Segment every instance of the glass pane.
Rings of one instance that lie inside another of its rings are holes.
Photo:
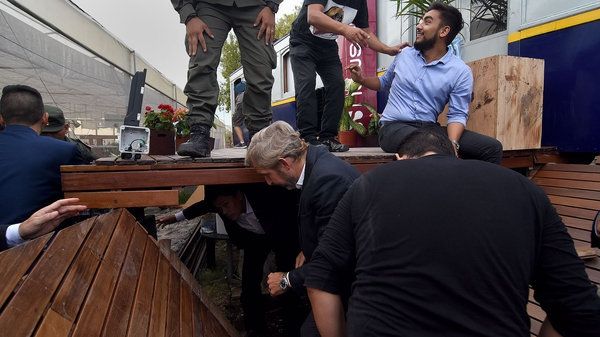
[[[471,0],[471,11],[470,34],[471,40],[473,40],[503,31],[507,30],[507,0]]]

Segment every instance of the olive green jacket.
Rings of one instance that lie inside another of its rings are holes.
[[[173,6],[180,16],[180,22],[184,24],[189,16],[196,13],[196,4],[200,2],[218,5],[227,6],[247,7],[252,6],[265,6],[265,0],[171,0]],[[283,0],[270,0],[279,4]]]

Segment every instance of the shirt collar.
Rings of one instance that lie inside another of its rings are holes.
[[[453,54],[452,53],[448,48],[447,51],[445,55],[439,59],[432,62],[428,64],[425,59],[421,51],[417,51],[417,54],[420,59],[424,62],[425,66],[433,66],[439,64],[437,63],[447,64],[450,60]]]
[[[253,214],[254,213],[253,209],[246,196],[244,196],[245,199],[246,211],[243,213],[247,215],[249,214]]]
[[[296,188],[298,189],[302,189],[304,180],[306,165],[306,161],[303,166],[303,168],[300,176],[296,184]]]

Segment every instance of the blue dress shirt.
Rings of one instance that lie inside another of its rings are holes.
[[[442,112],[446,104],[449,102],[448,123],[460,123],[466,126],[469,105],[473,89],[473,78],[471,70],[461,59],[449,52],[440,59],[428,64],[419,51],[411,47],[404,49],[397,55],[389,68],[380,79],[381,90],[389,91],[389,96],[387,104],[383,112],[381,120],[383,124],[397,121],[410,122],[414,121],[429,122],[437,122],[438,115]]]

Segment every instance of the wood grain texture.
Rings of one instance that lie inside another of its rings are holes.
[[[53,234],[52,232],[41,237],[29,241],[0,253],[0,277],[0,305],[0,309],[13,292],[18,283],[24,275],[30,268],[48,241],[49,241]]]
[[[0,331],[7,337],[27,337],[31,335],[42,316],[52,296],[56,290],[92,226],[94,219],[89,219],[77,226],[72,226],[60,231],[32,270],[0,316]]]
[[[142,207],[167,206],[175,207],[179,205],[179,190],[145,190],[143,191],[127,191],[93,192],[71,192],[65,193],[65,198],[79,198],[81,204],[85,205],[89,208],[119,208]]]
[[[152,307],[159,253],[158,246],[148,237],[146,241],[146,247],[135,298],[133,308],[131,315],[131,322],[129,326],[127,336],[132,337],[142,337],[147,336],[148,329]]]

